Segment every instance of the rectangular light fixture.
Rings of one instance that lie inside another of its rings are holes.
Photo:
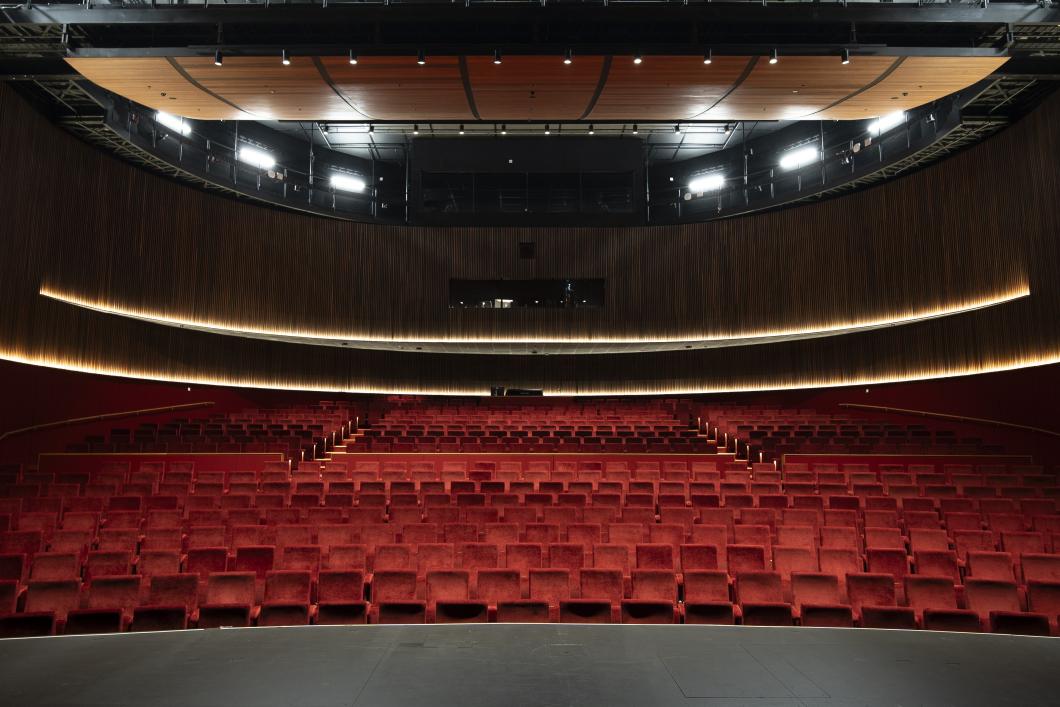
[[[780,158],[779,165],[783,170],[789,170],[799,168],[818,161],[819,157],[819,153],[816,147],[808,146],[789,151]]]
[[[361,179],[348,174],[340,173],[332,173],[330,180],[330,184],[332,188],[338,191],[354,192],[359,193],[364,191],[366,187],[365,181]]]
[[[725,134],[727,129],[726,125],[710,124],[682,123],[681,127],[683,132],[694,134]]]
[[[724,186],[725,180],[724,176],[719,173],[715,173],[695,178],[689,182],[688,187],[689,192],[696,193],[700,193],[718,190]]]
[[[156,121],[167,128],[182,135],[186,136],[191,133],[191,126],[187,124],[183,118],[161,111],[157,111],[154,116]]]
[[[243,162],[263,170],[268,170],[275,166],[275,158],[270,154],[261,150],[252,147],[244,146],[239,149],[238,159]]]
[[[330,123],[325,126],[325,132],[339,134],[365,134],[370,132],[370,126],[367,124],[343,124]]]
[[[871,135],[878,135],[891,129],[902,123],[906,120],[906,115],[904,111],[897,111],[892,113],[882,116],[870,124],[868,129]]]

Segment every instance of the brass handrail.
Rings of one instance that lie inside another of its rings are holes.
[[[1060,432],[1048,429],[997,420],[926,411],[871,405],[848,403],[840,403],[838,407],[859,409],[920,416],[957,421],[999,426],[1029,431],[1055,437],[1060,437]]]
[[[0,435],[0,441],[16,435],[40,430],[120,418],[151,414],[155,414],[213,406],[215,402],[209,401],[199,402],[110,413],[43,423],[23,428],[7,431]]]

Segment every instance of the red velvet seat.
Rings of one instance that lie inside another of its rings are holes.
[[[835,575],[819,573],[807,573],[795,572],[791,576],[793,602],[803,626],[834,627],[852,627],[854,622],[852,609],[846,603],[841,591],[839,580]]]
[[[255,572],[225,572],[208,575],[205,601],[199,608],[198,628],[215,628],[223,626],[250,626],[257,618],[258,608],[255,604],[256,591],[255,587],[256,577]]]
[[[319,573],[317,580],[317,602],[315,624],[362,624],[368,621],[368,606],[364,599],[364,574],[359,570],[324,570]]]
[[[793,621],[792,607],[784,599],[780,574],[775,572],[749,572],[740,573],[736,577],[736,593],[745,625],[766,625],[775,626],[792,625]]]
[[[303,625],[309,624],[312,617],[310,607],[310,599],[312,583],[312,572],[304,570],[281,570],[268,572],[266,576],[264,598],[258,619],[258,626]]]

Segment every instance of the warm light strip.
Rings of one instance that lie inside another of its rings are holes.
[[[593,388],[566,388],[544,389],[544,396],[644,396],[743,393],[830,388],[914,382],[1010,371],[1019,369],[1060,363],[1060,350],[1037,356],[1012,357],[972,366],[926,369],[906,374],[868,376],[844,378],[813,378],[747,385],[688,387],[661,385],[653,389]],[[0,360],[83,373],[171,383],[341,394],[373,394],[463,396],[485,396],[491,394],[487,383],[480,388],[451,389],[437,388],[410,388],[374,386],[358,387],[343,387],[306,383],[275,383],[262,379],[240,378],[217,378],[206,376],[177,377],[170,375],[139,370],[114,368],[53,357],[28,355],[0,349]]]
[[[311,344],[371,348],[384,348],[378,345],[417,344],[438,344],[449,345],[472,344],[505,345],[523,344],[604,345],[656,345],[729,346],[768,343],[778,340],[822,337],[901,325],[968,312],[1010,302],[1030,295],[1029,284],[1023,282],[1009,290],[949,304],[944,306],[897,313],[893,316],[787,329],[749,331],[733,334],[702,334],[677,337],[607,338],[508,338],[426,337],[408,338],[262,328],[254,328],[211,320],[168,315],[161,312],[127,307],[42,286],[39,291],[42,296],[76,306],[104,313],[210,333]]]

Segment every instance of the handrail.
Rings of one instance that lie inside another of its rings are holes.
[[[210,401],[199,402],[160,407],[117,412],[49,422],[8,431],[0,434],[0,441],[19,434],[58,427],[69,426],[91,422],[150,414],[155,414],[213,406],[215,402]]]
[[[926,411],[871,405],[847,403],[840,403],[838,407],[849,408],[904,414],[966,422],[1006,427],[1038,433],[1054,437],[1060,437],[1060,432],[1048,429],[997,420]]]

